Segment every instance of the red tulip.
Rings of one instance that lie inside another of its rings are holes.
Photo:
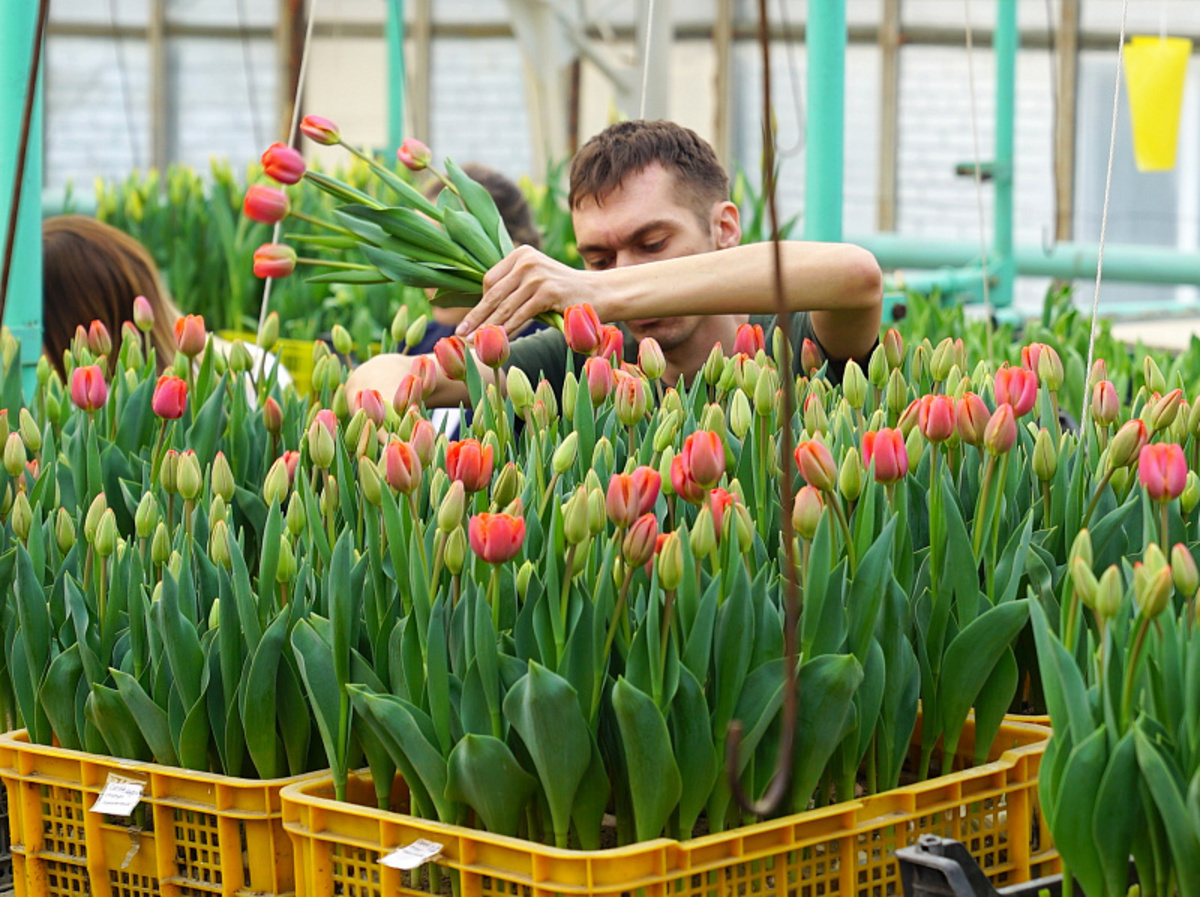
[[[476,439],[466,439],[449,443],[446,453],[445,468],[451,480],[461,481],[465,490],[469,492],[476,492],[486,488],[491,481],[493,470],[493,447],[489,445],[482,445]]]
[[[102,321],[96,319],[91,322],[88,331],[88,346],[93,355],[100,357],[107,357],[112,352],[112,339],[107,327]]]
[[[453,381],[466,381],[466,345],[463,339],[454,334],[440,339],[434,344],[434,355],[447,378]]]
[[[1180,497],[1186,484],[1188,466],[1182,447],[1174,443],[1155,443],[1147,445],[1141,450],[1138,461],[1138,477],[1151,499],[1160,502],[1168,502]]]
[[[875,477],[878,482],[886,484],[895,483],[904,477],[908,471],[908,457],[904,438],[898,429],[882,428],[877,431],[870,431],[865,434],[863,440],[863,454],[864,462],[869,468],[873,461]]]
[[[959,399],[956,410],[958,432],[963,442],[970,445],[977,446],[982,445],[984,433],[990,414],[985,404],[979,396],[968,391]]]
[[[285,244],[268,243],[261,245],[253,254],[253,273],[260,278],[281,278],[286,277],[293,273],[297,262],[297,256],[295,250]]]
[[[384,464],[386,480],[393,490],[407,495],[420,485],[422,465],[415,449],[411,444],[398,440],[392,440],[384,450]]]
[[[261,160],[265,174],[276,181],[283,184],[295,184],[301,180],[305,172],[306,168],[302,155],[292,147],[277,142],[273,144],[263,153]]]
[[[713,521],[715,533],[720,537],[726,510],[735,504],[738,500],[737,495],[719,487],[711,490],[707,499]]]
[[[765,339],[762,326],[746,323],[739,326],[736,333],[733,348],[733,354],[744,354],[752,358],[756,357],[758,351],[765,351]]]
[[[807,440],[799,443],[795,450],[795,457],[798,469],[805,482],[824,492],[832,491],[836,486],[838,473],[838,469],[830,451],[824,444],[816,440]]]
[[[296,450],[286,450],[282,456],[283,462],[288,475],[289,487],[293,486],[300,459],[300,452]]]
[[[593,407],[598,406],[604,402],[612,392],[615,387],[615,373],[608,360],[600,356],[594,356],[587,359],[584,365],[584,374],[592,401]]]
[[[331,146],[340,143],[341,139],[338,127],[329,119],[316,115],[305,115],[301,122],[299,128],[304,135],[318,144]]]
[[[274,224],[285,219],[290,212],[290,202],[286,193],[281,189],[255,183],[248,188],[244,197],[243,208],[244,215],[254,221],[265,224]]]
[[[490,368],[499,368],[507,361],[510,353],[510,346],[507,333],[502,327],[495,325],[482,325],[475,331],[475,352],[481,363]]]
[[[590,304],[583,304],[568,306],[564,313],[564,336],[569,347],[575,352],[581,354],[592,354],[600,344],[602,326],[594,309]]]
[[[606,493],[606,509],[610,520],[619,528],[628,528],[640,516],[652,512],[661,486],[661,475],[652,468],[643,466],[638,468],[631,474],[619,473],[612,476]]]
[[[725,471],[725,457],[724,446],[719,434],[713,431],[699,430],[688,435],[684,442],[680,455],[687,470],[695,481],[705,487],[710,488],[716,485]]]
[[[700,504],[705,496],[705,488],[695,480],[685,463],[683,455],[677,455],[671,460],[670,473],[672,488],[677,495],[692,504]]]
[[[1002,403],[996,410],[989,419],[984,431],[983,442],[986,449],[994,455],[1000,455],[1008,452],[1016,441],[1017,431],[1015,420],[1015,412],[1012,406],[1007,403]]]
[[[281,432],[284,420],[282,409],[276,400],[269,395],[263,405],[263,415],[264,427],[269,433],[276,434]]]
[[[824,363],[823,353],[813,340],[807,338],[802,342],[801,353],[801,369],[811,375],[815,373]]]
[[[523,518],[505,514],[480,513],[471,517],[468,526],[469,542],[476,555],[486,562],[496,564],[507,562],[519,554],[525,535],[525,522]]]
[[[598,355],[606,360],[611,361],[614,357],[620,362],[623,358],[624,335],[620,328],[614,325],[603,325],[601,331],[601,340]]]
[[[397,151],[397,159],[411,171],[421,171],[428,167],[432,157],[431,150],[421,141],[414,138],[406,138]]]
[[[931,443],[942,443],[954,434],[956,427],[956,409],[952,398],[944,395],[925,395],[920,400],[918,422],[922,435]]]
[[[158,380],[152,398],[152,409],[156,415],[164,419],[179,419],[185,411],[188,388],[186,381],[170,374],[164,374]]]
[[[1034,406],[1037,400],[1038,388],[1038,381],[1036,373],[1020,368],[1005,365],[997,371],[994,378],[993,387],[997,404],[1010,404],[1016,417],[1020,417],[1029,412]]]
[[[654,514],[648,513],[639,517],[628,530],[625,535],[622,548],[626,562],[633,568],[646,564],[653,558],[658,535],[658,523]]]
[[[655,507],[661,488],[661,475],[658,470],[652,467],[643,465],[636,468],[631,475],[634,493],[637,501],[639,515],[651,512]]]
[[[383,399],[378,390],[371,388],[360,390],[356,398],[356,405],[366,413],[367,418],[377,426],[381,426],[386,418],[387,409]]]
[[[108,390],[101,368],[97,365],[78,366],[72,371],[71,390],[71,398],[75,405],[86,412],[93,412],[104,406],[107,400]]]

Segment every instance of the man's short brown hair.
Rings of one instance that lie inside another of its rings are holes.
[[[691,208],[705,221],[713,205],[728,199],[728,176],[710,145],[693,131],[673,122],[636,120],[616,123],[587,141],[573,158],[570,174],[569,203],[571,209],[576,209],[584,199],[593,199],[599,204],[628,178],[657,163],[676,175],[676,186],[681,204]]]

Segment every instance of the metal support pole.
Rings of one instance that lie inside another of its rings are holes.
[[[842,240],[843,200],[845,60],[847,37],[845,0],[809,0],[806,38],[807,63],[805,237],[810,240],[837,241]]]
[[[42,350],[42,297],[41,194],[43,163],[43,120],[41,86],[39,82],[33,108],[15,237],[12,265],[4,314],[4,323],[21,342],[21,361],[23,368],[23,386],[27,396],[32,396],[36,385],[36,364]],[[38,17],[38,4],[23,0],[0,0],[0,20],[5,24],[0,30],[0,211],[0,238],[6,237],[8,212],[14,199],[13,193],[26,91],[31,63],[31,54]]]
[[[386,29],[385,34],[388,51],[388,153],[389,157],[398,149],[403,139],[404,128],[403,124],[406,84],[404,42],[405,36],[404,9],[404,0],[388,0]]]
[[[996,308],[1012,305],[1015,270],[1013,254],[1013,197],[1016,59],[1019,40],[1017,24],[1017,0],[999,0],[997,7],[997,22],[993,46],[996,64],[994,176],[994,242],[989,265],[995,284],[990,293],[991,302]]]
[[[884,0],[879,39],[881,58],[880,93],[880,121],[877,224],[879,231],[895,232],[897,219],[897,177],[899,134],[899,92],[900,74],[901,0]]]

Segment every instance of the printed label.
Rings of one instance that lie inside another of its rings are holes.
[[[128,816],[141,801],[146,782],[126,778],[110,773],[96,803],[91,807],[92,812],[118,816]]]
[[[415,869],[424,864],[439,857],[443,846],[439,843],[420,839],[404,847],[400,848],[381,858],[379,862],[390,867],[406,871]]]

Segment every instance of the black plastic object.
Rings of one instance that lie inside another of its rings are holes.
[[[8,811],[6,789],[0,785],[0,892],[12,888],[13,878],[12,858],[11,854]]]
[[[962,843],[932,835],[922,835],[915,846],[898,849],[896,853],[905,897],[1011,897],[1036,897],[1044,891],[1055,897],[1061,897],[1062,885],[1061,875],[1037,879],[1027,883],[1009,886],[996,890]]]

